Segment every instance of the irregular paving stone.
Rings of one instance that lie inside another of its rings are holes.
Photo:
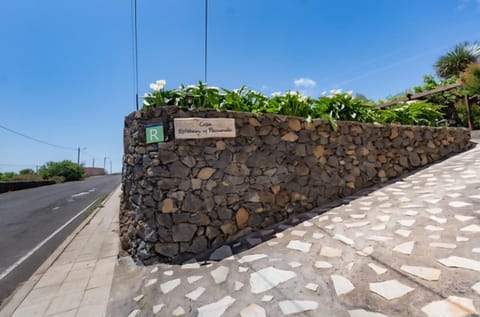
[[[306,234],[306,231],[302,230],[292,230],[291,233],[291,235],[295,236],[302,237]]]
[[[458,215],[453,216],[458,220],[464,222],[469,221],[474,219],[476,218],[472,216]]]
[[[165,308],[165,304],[156,304],[158,305],[154,305],[152,308],[153,313],[154,315],[160,312],[163,308],[164,306]]]
[[[338,275],[331,275],[331,277],[337,296],[340,296],[346,294],[350,292],[355,288],[351,282],[346,278],[342,276]]]
[[[399,229],[395,231],[395,233],[406,238],[408,238],[411,232],[411,230]]]
[[[448,221],[447,220],[446,218],[442,218],[435,216],[431,215],[433,216],[431,216],[428,218],[440,224],[444,224]]]
[[[185,297],[186,297],[191,300],[195,301],[204,293],[206,289],[203,287],[198,287],[198,288],[191,292],[186,294]]]
[[[144,297],[144,295],[142,294],[137,296],[133,299],[135,302],[140,302]]]
[[[319,285],[314,283],[309,283],[305,285],[305,289],[306,288],[315,292],[318,289]]]
[[[239,281],[235,281],[234,288],[235,291],[237,291],[241,289],[241,287],[242,289],[244,285],[243,283]]]
[[[339,234],[335,234],[332,238],[340,241],[347,245],[351,245],[350,246],[354,245],[354,241],[353,240],[349,238]]]
[[[425,230],[432,231],[443,231],[444,229],[444,228],[436,226],[431,225],[427,225],[426,227],[425,225]]]
[[[268,302],[272,300],[274,296],[270,295],[264,295],[261,300],[263,302]]]
[[[445,300],[435,301],[423,307],[422,306],[422,311],[429,317],[463,317],[478,313],[475,308],[471,299],[454,296],[450,296]]]
[[[370,246],[366,247],[360,251],[355,252],[359,255],[363,256],[367,256],[371,255],[374,251],[374,248]]]
[[[219,267],[212,271],[210,273],[214,280],[216,284],[219,284],[225,282],[229,273],[229,268],[224,266],[219,266]]]
[[[387,269],[384,268],[373,263],[369,263],[368,265],[375,273],[379,275],[383,274],[387,272]]]
[[[279,304],[281,310],[284,315],[289,315],[307,311],[316,310],[318,307],[318,303],[314,301],[300,300],[283,300],[285,301],[280,301]]]
[[[365,226],[371,223],[368,221],[361,221],[363,222],[347,223],[346,222],[345,227],[350,228],[356,228]]]
[[[239,259],[238,261],[240,264],[252,262],[261,259],[265,258],[268,256],[265,254],[253,254],[249,255],[246,255]]]
[[[342,254],[342,250],[325,246],[321,248],[320,256],[330,257],[340,257]]]
[[[173,316],[181,316],[185,314],[186,313],[184,309],[182,308],[184,307],[178,306],[172,313]]]
[[[401,265],[400,270],[429,281],[435,281],[439,279],[441,272],[440,270],[432,268],[426,267]]]
[[[309,252],[312,244],[307,242],[303,242],[298,240],[291,240],[287,246],[287,248],[300,251],[304,253],[305,253]]]
[[[480,225],[473,224],[468,226],[467,226],[460,229],[460,231],[467,232],[479,233],[480,231]]]
[[[471,259],[462,257],[454,256],[450,256],[450,257],[436,260],[440,263],[448,267],[456,267],[461,268],[468,269],[480,272],[480,261],[478,261]]]
[[[403,226],[411,227],[415,222],[415,220],[411,219],[405,219],[401,220],[396,221]]]
[[[473,205],[470,203],[459,201],[451,201],[453,202],[449,202],[448,205],[455,208],[460,208],[468,206],[469,206]]]
[[[293,268],[296,268],[302,266],[302,263],[295,261],[291,261],[293,262],[289,262],[288,265]]]
[[[443,248],[449,249],[453,249],[457,248],[457,246],[456,244],[448,243],[443,243],[433,242],[429,244],[430,247]]]
[[[333,265],[327,262],[323,261],[316,261],[314,265],[317,268],[325,269],[332,268],[333,266]]]
[[[369,290],[383,297],[388,300],[396,299],[403,296],[408,293],[413,291],[415,289],[405,285],[401,283],[396,280],[389,280],[384,282],[374,283],[369,283]]]
[[[203,278],[203,276],[195,275],[196,276],[191,276],[187,278],[188,283],[191,284]]]
[[[240,311],[240,316],[243,317],[266,317],[266,313],[264,308],[256,304],[250,304],[250,305],[244,308]]]
[[[129,317],[135,317],[140,316],[138,315],[142,312],[141,311],[140,309],[136,309],[132,311],[131,311],[128,316]]]
[[[406,242],[396,246],[397,247],[393,248],[393,251],[407,255],[409,255],[412,253],[415,243],[415,241],[409,241],[407,242]]]
[[[478,282],[472,286],[472,288],[476,293],[480,295],[480,282]]]
[[[181,266],[182,269],[196,269],[200,268],[200,264],[197,262],[193,262],[189,263],[186,263]]]
[[[156,283],[157,283],[158,280],[156,278],[152,279],[147,280],[146,284],[145,282],[145,287],[148,287],[154,285]]]
[[[251,292],[254,294],[258,294],[269,290],[275,287],[281,283],[285,282],[296,276],[295,272],[282,270],[277,269],[273,267],[268,267],[255,272],[250,274],[250,280]]]
[[[389,316],[379,313],[375,312],[367,311],[363,309],[356,309],[354,310],[349,310],[348,312],[350,316],[351,317],[387,317]]]
[[[166,294],[173,290],[181,284],[181,281],[178,277],[177,279],[171,280],[167,282],[160,284],[160,288],[163,294]]]
[[[218,301],[198,308],[198,313],[197,317],[218,317],[222,316],[225,312],[235,301],[235,299],[229,296],[224,297]]]
[[[393,237],[383,236],[374,235],[372,236],[367,237],[368,240],[380,242],[385,242],[393,239],[391,238]]]

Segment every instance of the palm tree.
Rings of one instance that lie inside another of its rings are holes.
[[[442,56],[438,59],[434,66],[436,71],[437,75],[442,78],[449,78],[454,76],[458,76],[466,69],[469,64],[479,61],[480,57],[480,45],[476,43],[470,44],[468,42],[464,42],[455,46],[453,50]]]

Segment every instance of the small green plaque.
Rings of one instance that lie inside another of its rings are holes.
[[[164,134],[163,125],[161,124],[154,124],[152,125],[146,126],[146,143],[148,144],[155,143],[164,142]]]

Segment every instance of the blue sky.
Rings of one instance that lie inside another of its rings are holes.
[[[268,94],[289,89],[302,91],[315,97],[325,90],[338,89],[351,90],[376,100],[400,93],[408,88],[421,83],[424,74],[433,74],[432,66],[436,59],[460,42],[480,40],[480,0],[402,0],[335,0],[209,0],[208,56],[208,84],[231,89],[244,85]],[[3,2],[0,12],[0,37],[2,44],[0,59],[0,125],[67,149],[63,149],[39,143],[0,129],[0,172],[34,167],[48,161],[77,160],[76,148],[82,147],[81,161],[88,165],[103,166],[105,156],[108,168],[111,159],[114,171],[120,171],[123,148],[123,118],[135,109],[132,51],[131,0],[88,0],[76,1],[54,0],[16,0]],[[180,83],[193,84],[204,77],[204,0],[138,0],[138,39],[139,95],[149,91],[149,83],[161,78],[167,81],[166,89],[178,87]]]

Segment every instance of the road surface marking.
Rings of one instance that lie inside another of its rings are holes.
[[[71,196],[72,197],[78,197],[82,196],[87,195],[90,193],[88,192],[80,192],[82,193],[78,193]]]
[[[56,210],[60,208],[61,207],[57,206],[53,208],[52,209],[52,210]]]
[[[83,213],[91,207],[97,200],[96,198],[95,200],[82,210],[74,216],[67,222],[64,224],[35,247],[24,256],[17,261],[3,272],[0,276],[0,280],[1,280],[14,270],[39,249],[57,234],[77,218]]]

